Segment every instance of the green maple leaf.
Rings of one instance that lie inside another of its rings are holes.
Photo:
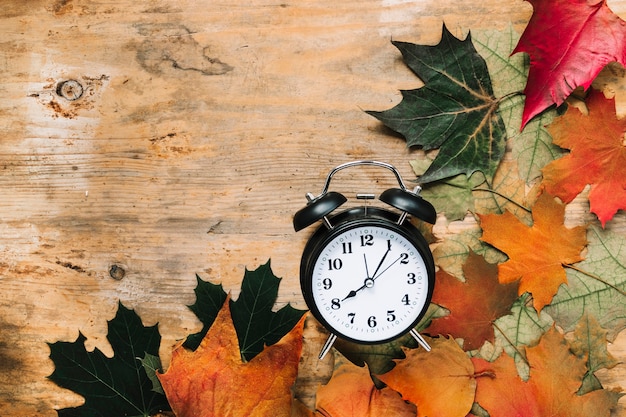
[[[494,96],[489,75],[485,61],[475,50],[469,34],[465,40],[459,40],[450,33],[444,24],[440,43],[435,46],[416,45],[404,42],[392,42],[402,53],[405,63],[425,84],[423,88],[402,91],[403,100],[396,106],[383,112],[371,111],[366,112],[381,121],[387,126],[405,137],[408,146],[421,146],[425,150],[439,149],[438,154],[429,168],[419,180],[423,184],[461,174],[469,175],[481,170],[488,179],[492,177],[505,151],[506,129],[503,120],[496,112],[499,102]]]
[[[231,300],[230,305],[231,314],[238,338],[241,353],[243,358],[248,361],[262,351],[265,346],[276,343],[295,326],[306,311],[293,308],[289,303],[276,312],[272,311],[277,298],[280,279],[274,275],[269,261],[252,272],[246,269],[242,283],[241,291],[236,301]]]
[[[279,286],[281,279],[273,275],[269,261],[254,271],[245,271],[239,296],[236,301],[230,300],[230,308],[234,326],[238,337],[240,351],[243,359],[248,361],[262,351],[265,346],[276,343],[293,328],[306,311],[294,309],[289,303],[274,313],[273,309],[277,298]],[[183,345],[192,350],[196,349],[214,321],[227,296],[221,285],[217,285],[204,281],[197,277],[196,302],[188,307],[193,311],[203,324],[203,329],[199,332],[189,336]]]
[[[191,311],[195,314],[202,323],[203,327],[200,332],[188,336],[183,345],[188,349],[193,350],[197,349],[201,341],[206,334],[213,323],[220,309],[223,305],[226,299],[227,295],[221,284],[213,284],[203,280],[196,274],[197,284],[195,290],[196,300],[193,305],[188,306]]]
[[[69,389],[85,397],[85,403],[79,407],[62,409],[57,412],[60,417],[85,417],[148,416],[157,412],[170,409],[166,398],[163,394],[153,391],[153,384],[146,372],[142,360],[146,354],[157,356],[161,339],[157,325],[144,327],[139,317],[134,311],[127,309],[120,303],[115,318],[108,322],[108,331],[107,338],[115,355],[110,359],[97,348],[90,352],[85,349],[84,343],[86,339],[81,332],[75,342],[58,342],[50,344],[50,356],[56,368],[49,378],[61,387]]]
[[[555,110],[546,111],[526,125],[522,131],[520,129],[524,104],[524,99],[520,94],[526,85],[530,63],[527,54],[511,54],[519,40],[520,36],[510,24],[506,30],[489,30],[474,32],[472,39],[477,51],[486,60],[495,96],[503,98],[497,110],[507,127],[507,135],[512,141],[512,154],[518,162],[520,178],[529,183],[541,175],[541,169],[548,163],[562,156],[564,151],[552,143],[552,138],[545,127],[551,122],[556,112]]]
[[[562,285],[550,304],[544,308],[565,331],[571,331],[585,314],[592,315],[597,318],[601,327],[608,331],[608,339],[613,340],[620,331],[626,327],[626,239],[615,233],[596,226],[590,226],[587,233],[588,247],[588,252],[585,260],[567,268],[568,285]]]

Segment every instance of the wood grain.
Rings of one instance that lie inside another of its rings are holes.
[[[456,36],[464,37],[468,31],[514,27],[521,33],[532,12],[530,4],[519,0],[371,0],[274,2],[266,0],[235,1],[9,0],[2,3],[0,33],[0,117],[3,135],[0,145],[0,185],[4,191],[0,211],[0,416],[56,416],[55,409],[79,405],[82,399],[45,379],[53,370],[47,342],[75,340],[79,330],[88,337],[87,346],[112,354],[106,340],[106,321],[113,317],[119,301],[136,310],[148,325],[158,322],[163,339],[161,355],[167,365],[172,344],[201,327],[186,306],[194,302],[195,275],[224,285],[236,297],[245,268],[254,269],[270,259],[274,274],[283,278],[278,299],[304,309],[298,282],[299,258],[309,231],[293,233],[291,216],[306,203],[305,192],[319,192],[329,168],[353,159],[377,159],[395,164],[406,178],[413,177],[408,161],[417,155],[362,110],[386,110],[401,99],[399,89],[419,87],[419,82],[404,65],[390,39],[429,44],[438,43],[443,21]],[[305,364],[296,394],[310,405],[317,385],[328,377],[331,365],[311,359],[322,338],[314,326],[307,329]],[[363,183],[383,188],[388,180],[380,171],[366,170],[341,177],[342,192],[362,191]],[[625,115],[624,69],[617,68],[604,79],[616,93],[620,114]],[[622,365],[601,375],[606,384],[626,386],[626,368]],[[72,79],[82,86],[80,98],[64,97],[58,85]],[[626,339],[621,335],[611,348],[616,357],[626,360]],[[626,17],[626,0],[615,0],[609,4],[622,18]],[[441,238],[463,226],[443,224],[435,229]],[[622,232],[624,221],[617,219],[614,226]]]

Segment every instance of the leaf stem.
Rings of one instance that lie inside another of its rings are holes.
[[[528,366],[530,366],[530,364],[524,353],[519,349],[518,348],[507,336],[501,328],[494,322],[492,323],[495,329],[497,329],[504,338],[509,344],[517,353],[520,357],[526,364]]]
[[[622,295],[626,296],[626,292],[617,287],[617,286],[606,281],[599,276],[586,271],[581,269],[577,267],[572,264],[562,264],[563,267],[569,268],[581,273],[602,283],[613,289]]]
[[[513,200],[509,197],[497,191],[487,188],[479,188],[477,187],[472,189],[472,191],[479,191],[490,192],[502,198],[503,198],[513,204],[525,211],[529,213],[532,213],[531,209],[528,208],[517,202]]]
[[[520,96],[524,94],[522,91],[516,91],[508,93],[501,97],[496,100],[498,104],[506,100],[511,99],[517,96]]]

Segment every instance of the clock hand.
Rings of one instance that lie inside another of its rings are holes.
[[[384,262],[385,259],[388,254],[391,250],[391,241],[387,239],[388,247],[385,253],[379,263],[377,267],[372,276],[367,278],[371,278],[375,277],[378,271]]]
[[[368,266],[365,253],[363,256],[365,265],[366,275],[367,277],[363,285],[359,288],[355,290],[351,290],[346,297],[345,297],[340,301],[345,301],[346,299],[354,297],[360,291],[365,288],[369,286],[371,287],[373,284],[373,280],[369,277]]]
[[[397,258],[389,265],[382,271],[377,275],[376,275],[371,278],[372,280],[376,280],[379,277],[385,272],[389,269],[397,262],[404,257],[401,255]]]

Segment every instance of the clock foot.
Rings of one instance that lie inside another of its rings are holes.
[[[319,360],[322,360],[328,352],[334,343],[337,337],[334,333],[330,333],[328,338],[321,350],[319,356],[318,355]]]
[[[421,346],[428,352],[432,350],[430,346],[426,341],[415,329],[410,329],[410,333],[413,337],[418,343]]]

